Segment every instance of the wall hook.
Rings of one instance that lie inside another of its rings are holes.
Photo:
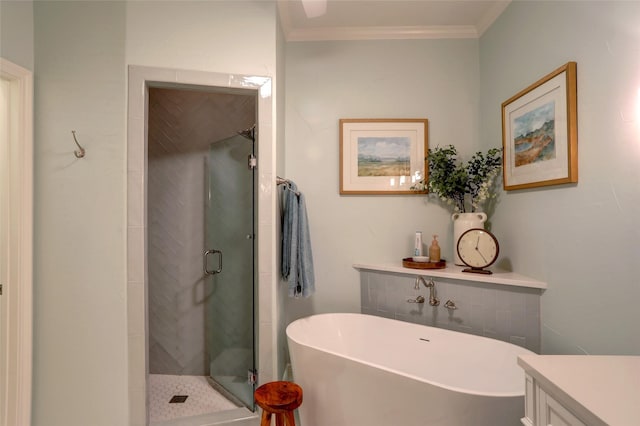
[[[71,133],[72,133],[75,144],[77,145],[79,149],[78,150],[74,150],[74,153],[77,158],[83,158],[85,155],[85,149],[81,146],[77,140],[75,130],[72,130]]]

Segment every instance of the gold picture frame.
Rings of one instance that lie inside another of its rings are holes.
[[[340,195],[403,194],[422,194],[426,192],[410,189],[414,184],[421,180],[426,179],[428,172],[426,157],[428,150],[428,119],[340,119]]]
[[[577,99],[577,62],[569,62],[562,66],[504,102],[502,107],[503,171],[503,189],[514,190],[578,182]]]

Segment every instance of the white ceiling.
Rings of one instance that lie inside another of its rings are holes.
[[[478,0],[327,0],[326,14],[315,18],[307,18],[301,0],[278,0],[278,8],[285,36],[288,41],[393,39],[456,38],[478,38],[505,9],[511,0],[490,1]]]

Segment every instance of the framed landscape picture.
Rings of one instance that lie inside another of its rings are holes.
[[[503,146],[503,185],[505,190],[511,190],[578,182],[577,129],[577,93],[576,62],[569,62],[509,99],[502,104]]]
[[[340,119],[340,194],[419,194],[424,192],[409,189],[416,183],[427,177],[426,156],[428,149],[428,119]]]

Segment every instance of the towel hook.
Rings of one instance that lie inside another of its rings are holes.
[[[75,130],[72,130],[71,133],[72,133],[75,144],[77,145],[79,149],[78,150],[74,150],[74,154],[76,157],[77,158],[83,158],[85,155],[85,149],[81,146],[77,140]]]

